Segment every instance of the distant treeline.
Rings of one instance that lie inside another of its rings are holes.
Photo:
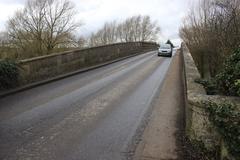
[[[76,34],[78,30],[83,24],[75,21],[76,11],[73,3],[68,0],[61,1],[57,0],[28,0],[24,8],[18,11],[8,20],[6,25],[7,30],[0,33],[0,58],[22,59],[50,54],[54,52],[69,50],[75,48],[79,48],[96,46],[119,42],[142,41],[155,41],[160,31],[160,29],[155,21],[153,23],[149,16],[134,16],[129,18],[122,22],[117,23],[116,21],[104,24],[103,28],[87,37],[84,37]]]
[[[139,16],[135,16],[128,18],[124,21],[119,23],[115,21],[111,22],[108,22],[104,24],[103,28],[98,31],[90,36],[89,42],[90,46],[94,46],[103,45],[119,42],[126,42],[147,41],[156,41],[158,37],[160,32],[160,28],[157,24],[157,22],[152,22],[151,18],[149,16],[145,16],[137,15]]]

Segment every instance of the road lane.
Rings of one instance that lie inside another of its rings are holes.
[[[78,159],[80,156],[82,160],[95,159],[102,160],[121,159],[126,156],[131,156],[132,148],[135,144],[135,137],[138,131],[142,126],[140,125],[144,124],[145,116],[151,108],[151,103],[161,84],[167,71],[168,67],[170,63],[170,59],[163,62],[141,85],[141,86],[134,91],[131,95],[123,99],[122,98],[122,102],[116,105],[116,109],[106,116],[101,123],[99,123],[96,127],[81,143],[75,154],[71,154],[71,158],[66,157],[66,159]]]
[[[146,54],[131,58],[127,60],[92,71],[81,74],[62,80],[32,89],[15,95],[0,99],[0,130],[0,158],[11,159],[104,159],[123,159],[131,149],[133,140],[137,130],[142,124],[145,115],[151,107],[151,102],[154,96],[159,90],[165,74],[172,59],[156,57],[156,53],[151,52]]]

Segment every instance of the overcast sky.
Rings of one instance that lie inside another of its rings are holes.
[[[159,41],[165,41],[166,39],[170,39],[175,42],[175,41],[179,41],[178,31],[180,26],[181,26],[183,17],[188,13],[189,7],[192,2],[197,0],[72,0],[74,3],[78,12],[77,17],[76,15],[77,20],[81,20],[84,24],[80,31],[83,35],[87,35],[93,32],[102,27],[105,22],[115,20],[120,21],[125,19],[128,17],[141,14],[142,15],[149,15],[152,19],[157,21],[160,26],[162,30]],[[26,0],[0,0],[0,30],[4,30],[7,19],[13,15],[15,11],[24,7]]]

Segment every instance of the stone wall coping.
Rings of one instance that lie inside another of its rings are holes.
[[[206,102],[213,102],[217,104],[220,104],[225,102],[229,102],[236,105],[240,111],[240,98],[238,97],[229,96],[215,95],[210,95],[194,93],[190,93],[187,97],[188,99],[188,103],[196,107],[203,108],[204,108],[203,103]]]
[[[66,54],[70,54],[72,53],[84,51],[97,49],[100,48],[104,48],[117,45],[120,45],[125,44],[123,45],[130,44],[156,44],[155,42],[142,42],[138,41],[140,42],[122,42],[116,43],[105,45],[97,46],[93,47],[89,47],[80,49],[75,49],[58,53],[52,53],[48,55],[40,56],[26,59],[18,61],[20,62],[18,63],[25,63],[33,61],[38,61],[36,60],[44,59],[52,57],[61,56]]]

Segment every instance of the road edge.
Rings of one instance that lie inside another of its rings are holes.
[[[185,124],[184,123],[185,114],[184,113],[184,104],[180,103],[177,105],[182,105],[181,109],[177,112],[176,117],[177,115],[176,121],[174,121],[174,127],[176,127],[176,132],[174,132],[175,140],[175,144],[174,153],[170,152],[168,153],[168,157],[164,157],[159,156],[160,152],[162,152],[161,148],[159,148],[159,144],[160,140],[156,139],[156,135],[161,136],[158,133],[159,128],[154,128],[154,126],[157,126],[156,120],[154,121],[151,119],[157,119],[152,116],[158,117],[158,113],[153,114],[153,112],[155,112],[158,110],[160,99],[159,99],[161,95],[159,94],[157,99],[153,102],[154,107],[153,105],[152,113],[149,118],[149,120],[146,127],[143,132],[141,136],[141,140],[138,145],[131,160],[144,160],[165,159],[184,159],[184,147],[181,145],[185,142],[183,142],[184,128]],[[178,55],[174,55],[173,58],[178,58],[179,64],[177,65],[182,65],[181,53],[178,49]],[[182,79],[182,70],[179,66],[179,73],[175,73],[174,72],[175,76],[179,76],[179,79]],[[166,89],[167,84],[166,80],[170,77],[165,77],[165,79],[162,87]],[[170,76],[170,73],[171,69],[169,68],[167,75],[168,76]],[[172,61],[170,67],[176,62]],[[174,57],[177,56],[179,57]],[[178,82],[181,83],[183,82]]]

